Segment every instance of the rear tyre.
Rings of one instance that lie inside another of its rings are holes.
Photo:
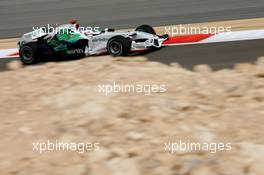
[[[40,61],[38,50],[38,44],[36,43],[26,43],[28,44],[24,44],[19,50],[20,60],[21,60],[23,64],[27,65],[34,64]]]
[[[128,54],[131,48],[131,42],[129,38],[125,38],[124,36],[115,36],[113,37],[108,41],[107,46],[107,50],[109,54],[116,57],[117,56],[124,56]]]
[[[136,31],[138,31],[145,32],[151,34],[156,35],[156,33],[154,29],[152,29],[154,28],[148,25],[142,25],[138,27],[137,26]]]

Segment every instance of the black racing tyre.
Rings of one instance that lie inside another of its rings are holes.
[[[21,60],[23,64],[27,65],[32,64],[34,64],[40,61],[38,50],[39,50],[38,48],[38,44],[34,42],[35,43],[28,43],[23,45],[19,50],[20,60]]]
[[[154,29],[152,29],[154,28],[148,25],[142,25],[138,27],[137,26],[136,31],[139,31],[149,33],[155,35],[156,35],[156,33]]]
[[[131,42],[129,38],[124,38],[126,37],[119,35],[121,36],[115,36],[109,39],[108,43],[107,44],[107,50],[110,55],[115,56],[124,56],[128,54],[131,48]]]

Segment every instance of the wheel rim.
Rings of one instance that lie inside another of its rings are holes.
[[[25,49],[24,47],[22,54],[22,58],[26,61],[31,61],[33,56],[33,53],[31,49],[26,47]]]
[[[121,43],[117,42],[118,41],[113,41],[110,46],[110,52],[115,55],[121,54],[120,53],[122,49],[122,47]]]

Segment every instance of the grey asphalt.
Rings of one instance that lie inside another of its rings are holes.
[[[215,70],[223,69],[228,68],[233,68],[235,64],[240,63],[248,62],[253,64],[259,56],[264,56],[264,40],[263,39],[259,40],[241,41],[232,42],[216,43],[204,44],[192,45],[165,47],[156,52],[150,53],[146,55],[150,61],[156,61],[168,64],[175,62],[180,63],[184,68],[192,69],[195,65],[202,64],[207,64],[211,66]]]
[[[156,26],[163,25],[216,21],[240,19],[251,18],[264,17],[264,0],[167,0],[80,0],[0,0],[0,38],[4,38],[17,37],[26,32],[31,31],[33,27],[41,27],[49,24],[53,25],[65,23],[72,18],[77,18],[81,21],[82,25],[89,26],[95,26],[117,28],[132,28],[144,23]],[[259,56],[264,55],[263,47],[264,43],[263,39],[251,41],[224,43],[169,47],[146,55],[151,60],[158,61],[166,63],[179,62],[184,66],[189,68],[196,64],[209,64],[215,69],[232,67],[235,63],[242,62],[253,62]],[[6,63],[13,59],[5,59],[0,61],[0,70],[6,70]]]
[[[156,26],[163,25],[202,22],[237,19],[261,17],[264,17],[264,0],[0,0],[0,38],[7,38],[20,36],[23,33],[29,31],[34,27],[39,27],[46,26],[48,23],[54,25],[68,22],[69,19],[74,18],[79,18],[83,25],[90,26],[96,26],[116,28],[131,28],[145,23]]]

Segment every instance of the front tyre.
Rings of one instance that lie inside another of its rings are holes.
[[[21,60],[23,64],[27,65],[34,64],[40,61],[39,58],[38,48],[38,44],[36,43],[26,43],[28,44],[24,44],[19,50],[20,60]]]
[[[110,39],[109,40],[107,44],[107,50],[109,54],[116,57],[117,56],[124,56],[128,54],[131,48],[131,42],[129,38],[125,38],[124,36],[115,36]]]
[[[136,31],[139,31],[151,34],[156,35],[156,33],[154,29],[154,28],[148,25],[142,25],[138,27],[137,26]]]

